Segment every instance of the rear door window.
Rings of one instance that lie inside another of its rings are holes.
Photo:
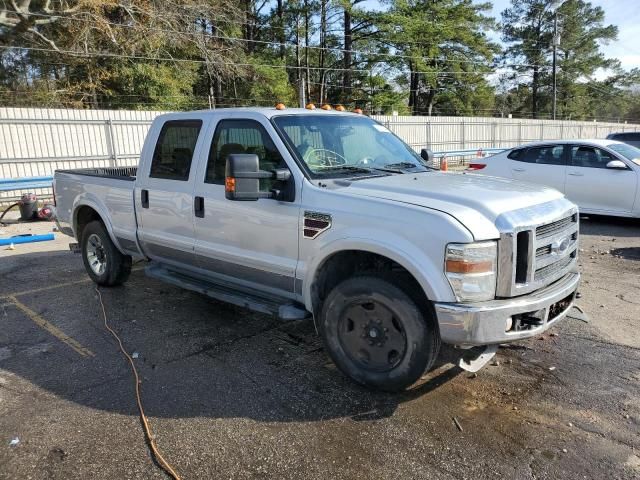
[[[553,165],[563,165],[565,164],[563,156],[564,146],[560,145],[554,146],[544,146],[528,148],[525,154],[520,156],[518,160],[530,163]]]
[[[167,121],[162,128],[154,152],[149,177],[154,178],[183,181],[188,181],[192,161],[197,141],[202,124],[202,120],[181,120],[177,121]]]

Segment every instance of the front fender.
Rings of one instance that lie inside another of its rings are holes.
[[[366,234],[362,233],[343,238],[337,238],[323,245],[309,261],[304,272],[302,290],[303,301],[308,311],[313,311],[312,292],[313,282],[319,269],[333,255],[342,251],[355,250],[368,252],[386,257],[396,262],[408,271],[420,285],[428,298],[433,301],[448,302],[455,301],[455,296],[443,272],[443,258],[444,252],[432,252],[432,257],[424,250],[418,248],[402,237],[384,232],[384,241],[372,239],[383,236],[370,233]]]

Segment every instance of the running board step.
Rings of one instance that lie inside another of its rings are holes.
[[[258,293],[245,289],[235,288],[208,280],[197,278],[164,265],[152,264],[145,268],[146,275],[164,282],[209,296],[209,297],[258,312],[278,316],[281,320],[290,321],[304,319],[310,317],[310,313],[300,305],[293,302],[289,299],[277,296],[262,293]]]

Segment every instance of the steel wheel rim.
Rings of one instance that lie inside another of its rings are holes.
[[[406,333],[398,317],[392,310],[382,303],[368,299],[352,302],[341,313],[338,324],[338,338],[342,348],[350,359],[361,368],[375,372],[386,372],[396,367],[404,359],[407,349]]]
[[[86,253],[87,260],[92,271],[97,275],[102,275],[106,271],[107,261],[106,254],[103,243],[99,236],[95,234],[92,234],[87,238]]]

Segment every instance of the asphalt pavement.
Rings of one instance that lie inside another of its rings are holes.
[[[160,451],[183,478],[268,479],[559,479],[640,479],[640,221],[583,218],[580,261],[584,276],[579,303],[591,321],[569,318],[540,337],[501,348],[494,361],[475,375],[459,370],[452,362],[458,352],[445,348],[436,367],[415,390],[401,394],[373,393],[352,383],[336,369],[323,350],[311,321],[282,322],[144,277],[143,265],[136,265],[129,281],[122,287],[101,290],[110,325],[118,332],[141,374],[142,400]],[[0,249],[0,479],[139,479],[168,478],[152,460],[139,419],[131,371],[112,336],[105,330],[95,287],[85,274],[80,256],[67,250],[71,238],[58,234],[56,241],[16,246],[14,250]],[[51,232],[52,223],[0,227],[0,235]]]

